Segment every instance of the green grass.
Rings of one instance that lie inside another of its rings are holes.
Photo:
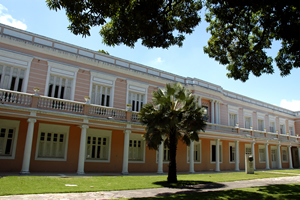
[[[291,173],[300,174],[300,169],[293,169],[289,170],[275,170],[271,172],[274,172],[288,173]]]
[[[170,199],[174,200],[185,199],[189,199],[221,200],[254,200],[252,199],[259,200],[271,200],[275,199],[286,200],[284,199],[291,200],[300,200],[300,184],[287,184],[285,185],[274,185],[261,187],[247,188],[230,190],[210,192],[194,193],[184,194],[180,194],[168,196],[161,196],[149,198],[139,198],[145,200],[150,199]]]
[[[222,173],[206,174],[184,175],[178,175],[178,184],[169,185],[166,181],[168,176],[117,176],[81,177],[70,177],[66,178],[58,177],[30,176],[9,176],[0,178],[0,195],[28,194],[41,193],[83,192],[94,191],[124,190],[129,189],[159,188],[160,187],[181,187],[185,185],[190,185],[206,183],[231,181],[255,179],[287,176],[289,175],[261,172],[255,172],[255,174],[246,174],[243,172],[236,173]],[[69,187],[64,185],[67,184],[78,185],[75,187]]]

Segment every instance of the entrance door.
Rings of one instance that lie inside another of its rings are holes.
[[[271,168],[277,168],[277,151],[276,147],[271,147]]]
[[[299,161],[298,152],[298,148],[292,148],[292,156],[293,164],[293,168],[299,168]]]

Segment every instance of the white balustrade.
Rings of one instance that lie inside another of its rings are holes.
[[[62,111],[79,113],[83,113],[83,109],[84,103],[81,103],[73,101],[68,100],[60,99],[49,97],[41,96],[40,98],[39,96],[38,107],[39,108]]]
[[[131,119],[133,121],[139,121],[138,113],[132,112]]]
[[[25,106],[30,106],[32,101],[32,94],[29,94],[21,92],[12,91],[8,90],[0,89],[0,103],[5,104],[13,104]]]
[[[99,116],[106,117],[112,117],[110,118],[125,120],[126,118],[126,112],[127,111],[123,110],[114,109],[110,107],[106,107],[95,105],[89,105],[89,115]]]

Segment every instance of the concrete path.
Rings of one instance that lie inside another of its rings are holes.
[[[84,193],[67,193],[45,194],[22,195],[0,196],[0,200],[6,199],[10,200],[12,199],[16,200],[33,199],[33,200],[40,199],[62,199],[67,200],[76,199],[107,199],[130,198],[152,197],[159,196],[166,196],[178,194],[183,194],[199,192],[216,191],[241,188],[252,187],[264,186],[280,184],[285,184],[300,183],[300,176],[292,176],[288,177],[284,177],[272,178],[249,180],[245,181],[223,182],[217,183],[203,184],[192,186],[188,186],[184,188],[167,188],[145,189],[133,190],[111,191],[88,192]]]

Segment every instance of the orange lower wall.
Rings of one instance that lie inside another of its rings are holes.
[[[34,126],[34,131],[30,164],[30,171],[35,172],[77,172],[80,141],[81,129],[78,125],[68,124],[62,124],[70,127],[67,152],[67,161],[49,161],[37,160],[35,159],[39,125],[41,123],[46,123],[50,124],[50,122],[40,121],[38,120]],[[122,130],[112,130],[110,162],[85,162],[85,172],[115,172],[122,173],[124,134]],[[4,172],[17,172],[21,171],[25,144],[28,124],[27,119],[15,119],[6,117],[5,119],[18,120],[20,121],[19,131],[18,135],[15,159],[1,159],[0,171]],[[129,172],[157,172],[156,151],[154,150],[149,150],[146,146],[145,151],[145,163],[133,163],[129,162],[128,169]],[[211,139],[200,138],[201,142],[201,163],[194,163],[194,171],[215,171],[215,163],[211,163],[210,152],[211,152],[210,141],[215,141]],[[182,141],[178,141],[177,154],[177,171],[189,171],[189,164],[187,161],[187,146]],[[234,141],[221,140],[222,144],[222,152],[223,156],[220,165],[220,171],[231,170],[235,170],[235,163],[230,163],[229,158],[229,143]],[[245,169],[245,145],[250,143],[239,142],[239,159],[240,157],[239,169],[241,170]],[[255,157],[256,169],[266,169],[266,163],[259,163],[259,153],[258,146],[263,144],[257,143],[255,145]],[[270,169],[271,167],[271,145],[269,145],[269,157]],[[168,163],[164,163],[163,168],[164,172],[168,172]],[[282,168],[289,168],[289,163],[282,163]]]

